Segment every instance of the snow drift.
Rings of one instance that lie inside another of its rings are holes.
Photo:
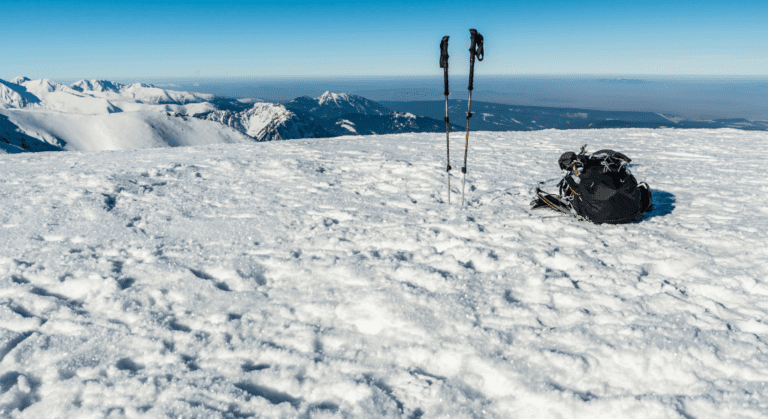
[[[687,418],[764,417],[768,414],[768,234],[767,189],[759,174],[766,159],[766,133],[729,130],[625,130],[471,133],[466,208],[445,204],[445,134],[411,134],[115,152],[0,155],[0,358],[0,416],[12,418],[67,417],[198,417],[577,418]],[[537,181],[559,177],[557,157],[584,144],[626,152],[634,160],[633,173],[653,187],[656,208],[640,224],[599,226],[544,212],[529,215],[528,204]]]

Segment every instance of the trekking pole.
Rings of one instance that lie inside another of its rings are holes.
[[[483,36],[474,29],[470,29],[471,39],[471,45],[469,50],[470,54],[470,63],[469,84],[468,88],[469,92],[468,110],[466,118],[467,119],[465,145],[464,164],[461,170],[463,174],[462,191],[462,207],[464,204],[464,188],[466,177],[466,173],[469,131],[470,119],[472,116],[471,109],[474,69],[475,57],[477,56],[478,61],[482,61],[484,57],[483,42]]]
[[[440,45],[441,54],[440,59],[440,68],[444,68],[444,84],[445,106],[446,114],[444,120],[446,124],[446,135],[447,157],[447,164],[446,168],[448,191],[448,203],[450,204],[450,173],[451,168],[450,161],[450,152],[449,129],[448,101],[449,93],[448,66],[448,44],[449,36],[444,36]]]

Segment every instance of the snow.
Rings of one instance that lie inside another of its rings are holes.
[[[314,138],[319,135],[317,130],[322,128],[311,125],[281,104],[267,103],[255,103],[251,108],[238,112],[228,110],[222,111],[214,111],[205,116],[204,120],[215,121],[243,133],[259,141],[275,139]]]
[[[255,138],[273,121],[279,123],[283,123],[293,118],[296,114],[286,109],[282,104],[264,103],[255,103],[252,107],[242,112],[226,111],[214,111],[205,118],[233,127],[235,129]]]
[[[10,80],[11,83],[17,84],[21,84],[25,82],[30,80],[29,78],[22,76],[17,76]]]
[[[465,208],[459,208],[460,174],[454,170],[452,205],[446,204],[444,135],[406,134],[89,153],[31,153],[0,156],[0,416],[11,418],[66,417],[253,417],[680,418],[765,417],[768,412],[768,324],[767,188],[759,174],[766,159],[766,133],[729,130],[624,130],[471,132]],[[633,158],[633,174],[653,187],[656,209],[641,223],[601,227],[544,211],[527,213],[533,187],[540,181],[558,178],[557,157],[586,143],[591,151],[610,147]],[[454,157],[464,141],[453,137]]]
[[[255,98],[241,98],[236,100],[238,101],[238,102],[247,104],[251,104],[255,103],[264,102],[264,100],[263,99]]]
[[[320,96],[316,98],[303,97],[295,99],[287,103],[288,107],[313,114],[313,115],[328,118],[340,117],[349,114],[380,115],[384,115],[390,113],[389,109],[378,103],[367,99],[363,97],[344,93],[335,93],[327,91]]]
[[[142,103],[153,104],[185,104],[189,103],[209,101],[213,99],[214,95],[210,94],[181,92],[162,89],[153,86],[140,83],[136,83],[125,87],[121,90],[121,94],[134,99]]]
[[[21,108],[39,101],[35,96],[28,93],[26,91],[23,87],[17,86],[14,84],[10,84],[0,80],[0,109],[6,109]]]
[[[355,127],[355,123],[345,119],[342,119],[338,121],[337,120],[336,124],[349,131],[351,132],[349,133],[357,134],[356,128]]]
[[[338,105],[338,101],[345,102],[350,102],[350,96],[346,93],[334,93],[327,91],[317,98],[316,99],[321,106],[327,103],[332,102]]]
[[[213,110],[214,106],[206,102],[211,100],[215,97],[210,94],[184,92],[161,89],[151,85],[139,83],[126,86],[121,84],[103,80],[81,80],[69,86],[65,86],[48,79],[32,80],[18,77],[14,80],[39,102],[38,108],[76,114],[103,114],[127,111],[154,110],[160,112],[170,112],[190,115]]]
[[[656,114],[674,123],[678,123],[685,119],[682,117],[670,117],[660,113],[658,113]]]
[[[205,101],[213,99],[213,95],[165,90],[150,85],[138,84],[127,86],[103,80],[82,80],[68,87],[47,79],[33,80],[17,76],[12,83],[0,81],[0,134],[9,136],[8,140],[19,141],[18,136],[26,136],[65,150],[84,151],[127,149],[151,147],[243,142],[253,140],[227,127],[211,122],[202,122],[183,116],[207,113],[216,109],[213,104]],[[3,147],[3,152],[17,152],[13,148]],[[172,119],[167,116],[180,114],[181,119]]]
[[[103,80],[80,80],[80,81],[73,83],[71,87],[75,90],[82,92],[88,91],[93,92],[108,92],[119,93],[125,86],[121,84]]]
[[[22,133],[60,147],[65,150],[91,151],[112,150],[125,150],[146,148],[187,146],[217,143],[248,143],[254,140],[224,125],[191,117],[176,117],[154,111],[138,111],[99,115],[84,115],[46,111],[19,110],[14,112],[0,113],[0,117],[6,115],[9,121],[21,128]]]

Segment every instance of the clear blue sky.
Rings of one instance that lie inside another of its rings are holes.
[[[35,78],[160,78],[270,76],[411,76],[440,74],[438,46],[442,35],[450,35],[451,72],[456,75],[468,72],[469,27],[477,28],[486,38],[486,59],[477,69],[484,74],[572,75],[576,74],[679,75],[768,75],[768,1],[554,1],[543,5],[531,2],[454,0],[434,1],[271,1],[267,2],[174,0],[117,2],[13,0],[0,2],[3,26],[0,38],[0,78],[6,80],[20,74]]]

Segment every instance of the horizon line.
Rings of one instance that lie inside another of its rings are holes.
[[[232,76],[225,75],[219,76],[113,76],[91,77],[44,77],[37,79],[62,80],[120,80],[133,79],[178,81],[187,80],[191,81],[222,80],[256,80],[260,79],[275,80],[283,79],[304,80],[331,80],[336,79],[340,80],[391,79],[443,79],[442,74],[438,73],[432,75],[322,75],[266,75]],[[531,74],[475,74],[475,78],[608,78],[633,79],[673,78],[690,79],[735,79],[740,78],[768,80],[768,74],[743,74],[725,75],[679,74],[643,74],[621,73],[595,73],[587,74],[583,73],[541,74],[529,73]],[[470,73],[455,73],[448,77],[468,77]],[[21,75],[1,79],[7,81],[17,77],[28,77]]]

